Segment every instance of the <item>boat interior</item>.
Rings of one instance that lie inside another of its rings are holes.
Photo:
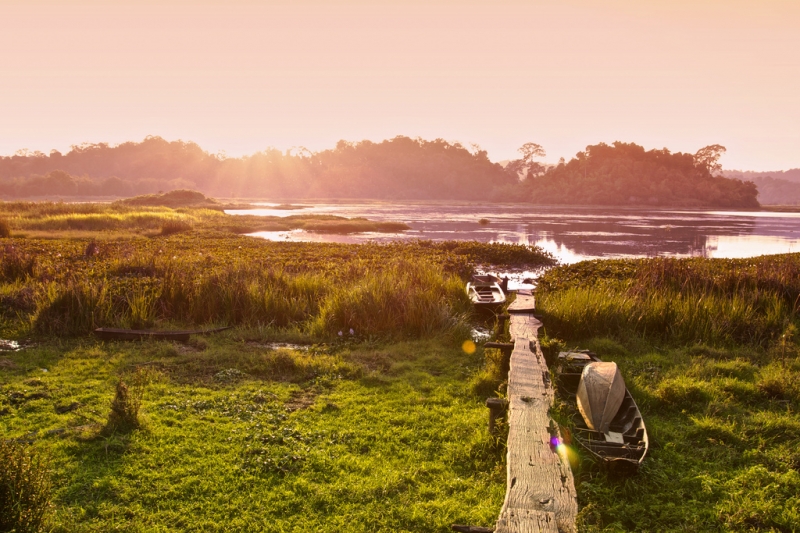
[[[480,302],[484,302],[489,303],[498,301],[502,299],[502,294],[499,287],[496,287],[492,285],[486,285],[480,284],[478,285],[472,285],[472,290],[476,296],[476,299]]]

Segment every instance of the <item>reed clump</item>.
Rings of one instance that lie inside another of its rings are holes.
[[[347,290],[336,291],[323,302],[318,315],[309,328],[316,334],[334,331],[354,331],[364,335],[391,334],[401,336],[430,335],[436,332],[458,329],[465,322],[462,318],[469,310],[470,303],[463,289],[462,281],[457,277],[444,275],[434,265],[419,261],[399,260],[378,272],[368,272],[362,281],[353,285]]]
[[[40,531],[44,524],[47,513],[51,505],[51,481],[47,460],[33,449],[26,445],[9,440],[0,439],[0,532],[31,533]]]
[[[0,218],[0,238],[7,238],[11,237],[11,226],[9,222],[4,218]]]

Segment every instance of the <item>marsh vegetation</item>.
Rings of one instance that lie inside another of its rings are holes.
[[[19,202],[0,202],[0,235],[34,238],[80,237],[118,238],[149,237],[196,230],[200,231],[242,234],[263,231],[284,231],[297,229],[323,233],[401,232],[409,228],[405,223],[386,221],[372,221],[361,218],[348,218],[331,215],[258,216],[230,216],[222,212],[226,206],[193,191],[177,191],[162,194],[141,196],[109,203]]]
[[[0,338],[21,339],[22,350],[0,354],[0,431],[14,442],[1,453],[42,459],[31,480],[40,480],[47,527],[54,531],[159,530],[316,530],[331,526],[356,531],[445,530],[454,522],[492,526],[506,492],[503,441],[487,435],[484,399],[502,390],[502,360],[496,350],[463,349],[476,323],[462,286],[476,265],[552,266],[552,258],[534,247],[467,242],[419,242],[355,245],[266,242],[215,229],[211,221],[224,220],[216,209],[113,205],[64,208],[64,204],[2,204],[13,235],[0,240]],[[637,477],[614,479],[575,449],[571,451],[580,498],[580,531],[792,531],[800,520],[800,439],[799,256],[795,254],[742,260],[662,259],[587,262],[552,268],[539,280],[538,304],[544,323],[542,346],[549,356],[566,347],[589,348],[618,363],[647,423],[652,449]],[[182,344],[166,342],[100,343],[88,335],[98,326],[170,328],[233,324],[235,329]],[[21,236],[50,216],[125,216],[126,212],[166,217],[146,230],[132,221],[126,233],[97,231],[80,238],[52,221],[48,239]],[[187,221],[190,229],[162,230],[166,220]],[[569,407],[560,403],[553,414],[566,424]]]

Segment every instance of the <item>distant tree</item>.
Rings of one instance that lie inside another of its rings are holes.
[[[521,173],[524,173],[525,179],[545,173],[546,167],[533,159],[547,155],[542,146],[538,144],[529,142],[521,146],[518,150],[522,156],[521,158],[510,162],[506,167],[506,171],[518,177]]]
[[[522,154],[522,161],[529,164],[532,163],[534,158],[539,157],[544,157],[546,153],[542,146],[538,144],[534,143],[526,143],[517,150]]]
[[[715,144],[704,147],[697,151],[694,157],[695,166],[704,168],[712,175],[716,175],[722,173],[722,167],[718,160],[726,151],[725,147],[719,144]]]

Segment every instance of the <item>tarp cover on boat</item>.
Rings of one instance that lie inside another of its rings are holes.
[[[584,366],[577,392],[577,406],[586,423],[589,428],[604,433],[608,432],[610,423],[617,413],[624,398],[626,389],[623,379],[616,363],[612,362],[594,362]]]

